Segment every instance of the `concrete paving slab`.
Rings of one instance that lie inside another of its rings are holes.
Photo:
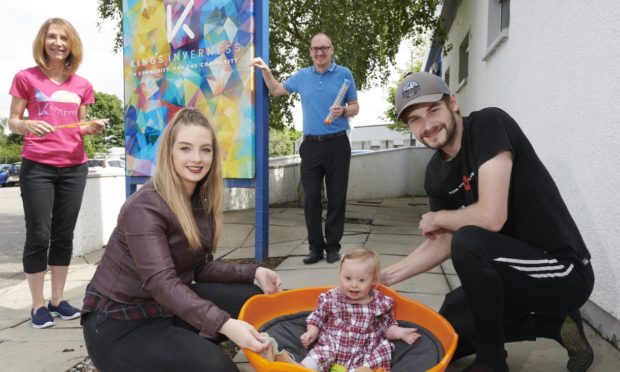
[[[379,243],[397,244],[409,246],[413,249],[420,244],[414,244],[421,240],[419,239],[415,239],[409,235],[378,234],[373,233],[371,232],[368,237],[368,242]]]
[[[392,286],[395,290],[413,293],[436,294],[446,294],[449,290],[448,283],[442,274],[430,273],[424,273],[411,278]]]
[[[380,243],[375,241],[373,242],[367,242],[363,245],[370,249],[372,249],[383,254],[403,257],[407,255],[413,251],[413,248],[411,246],[399,244],[392,244]]]
[[[376,226],[394,226],[409,230],[413,233],[418,230],[419,223],[420,219],[415,217],[407,218],[403,217],[398,219],[378,216],[375,216],[373,223]]]
[[[290,253],[291,256],[304,256],[308,254],[309,252],[309,245],[307,242],[307,240],[304,240],[299,246]]]
[[[254,224],[225,224],[221,234],[220,239],[218,243],[218,247],[226,247],[237,248],[242,246],[246,241],[250,239],[253,241],[254,231]]]
[[[409,203],[413,201],[415,199],[412,197],[403,197],[401,198],[389,198],[383,199],[382,204],[381,202],[381,207],[386,208],[392,208],[401,209]]]
[[[301,241],[292,241],[288,242],[278,243],[273,243],[269,244],[269,257],[283,257],[287,256],[296,248],[301,244]],[[245,247],[236,249],[232,251],[228,254],[221,258],[228,259],[251,258],[255,258],[255,246]]]
[[[449,286],[451,290],[453,290],[461,286],[460,280],[457,275],[453,274],[446,274],[445,276]]]
[[[380,255],[381,267],[384,268],[400,261],[405,257],[403,256],[397,255],[385,254],[383,249],[377,251],[382,253],[380,253]],[[429,273],[442,274],[443,274],[443,272],[439,267],[435,267],[428,271]]]
[[[364,210],[362,211],[347,211],[346,214],[346,220],[349,221],[354,221],[358,220],[365,221],[372,221],[374,218],[374,213]]]
[[[303,215],[301,215],[290,213],[281,213],[277,214],[273,214],[269,216],[269,226],[301,226],[305,227],[305,219]]]
[[[312,266],[312,269],[303,270],[299,269],[295,270],[278,270],[278,272],[282,281],[282,289],[290,289],[317,286],[322,286],[327,285],[332,286],[338,283],[337,271],[334,263],[334,268],[323,268],[317,267],[318,263]]]
[[[508,364],[511,371],[516,372],[565,372],[568,358],[565,349],[556,342],[548,339],[539,338],[535,341],[511,343],[506,344],[506,349],[508,353]],[[585,332],[595,351],[595,356],[593,364],[588,370],[590,372],[604,372],[617,371],[620,364],[620,352],[612,347],[609,343],[601,339],[590,326],[585,325]],[[473,355],[462,359],[451,364],[446,372],[457,372],[468,366],[474,360]]]
[[[269,231],[269,244],[295,241],[299,240],[299,237],[305,237],[307,233],[305,226],[271,226],[270,224]],[[242,247],[247,248],[255,245],[255,240],[253,234],[243,243]]]
[[[246,209],[248,210],[232,211],[226,211],[223,213],[224,223],[226,224],[243,223],[247,223],[254,220],[255,216],[255,209]]]
[[[388,235],[386,234],[395,235],[400,235],[417,236],[421,237],[420,233],[418,229],[418,225],[404,226],[384,226],[374,225],[371,232],[374,234],[379,234]]]
[[[275,269],[277,272],[294,270],[301,271],[309,271],[305,273],[311,276],[315,275],[311,272],[316,269],[325,270],[331,270],[335,272],[337,277],[337,263],[328,264],[324,259],[314,264],[308,265],[304,264],[302,260],[304,256],[289,256]]]
[[[341,245],[344,243],[356,243],[360,245],[362,245],[367,241],[368,237],[368,233],[360,233],[358,234],[351,234],[343,235],[342,239],[341,240]]]
[[[350,233],[368,233],[372,230],[370,225],[361,224],[345,223],[344,228],[344,234],[346,235]]]
[[[446,274],[452,274],[456,275],[456,272],[452,263],[451,259],[449,259],[445,261],[440,265]]]
[[[442,294],[428,294],[418,293],[402,292],[398,292],[402,295],[409,298],[426,305],[438,312],[442,304],[445,296]]]
[[[214,255],[214,259],[216,259],[216,260],[228,254],[238,248],[228,247],[223,247],[218,245],[216,252]]]
[[[40,330],[34,329],[25,323],[11,330],[12,332],[1,331],[2,347],[0,347],[0,360],[2,360],[2,369],[6,371],[43,371],[56,372],[69,370],[73,366],[85,359],[88,355],[83,339],[79,320],[74,320],[72,327],[62,327],[58,324],[52,328]]]

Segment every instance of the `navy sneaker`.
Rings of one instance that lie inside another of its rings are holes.
[[[40,307],[35,313],[33,308],[31,311],[32,328],[38,329],[47,328],[55,325],[55,322],[49,310],[45,307]]]
[[[62,300],[58,306],[53,306],[50,301],[48,304],[48,309],[52,316],[59,317],[63,320],[71,320],[80,317],[80,310],[72,306],[66,301]]]

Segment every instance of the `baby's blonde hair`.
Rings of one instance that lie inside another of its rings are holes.
[[[379,254],[374,250],[362,247],[358,247],[350,250],[344,253],[341,258],[339,264],[338,271],[341,272],[343,264],[345,260],[358,259],[371,259],[373,262],[373,284],[378,284],[380,276],[380,261]]]

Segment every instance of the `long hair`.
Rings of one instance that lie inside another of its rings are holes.
[[[222,212],[224,188],[220,162],[221,158],[219,147],[213,128],[204,115],[196,109],[184,108],[175,114],[171,121],[166,127],[161,137],[157,153],[157,164],[155,173],[153,177],[153,183],[156,189],[177,218],[188,241],[190,250],[194,251],[202,248],[200,233],[192,212],[192,207],[198,206],[206,211],[207,224],[211,229],[211,250],[215,252],[221,231],[222,223]],[[196,186],[194,193],[190,199],[183,194],[182,182],[173,165],[172,149],[180,128],[193,125],[203,127],[211,133],[213,156],[212,162],[209,172]]]
[[[380,276],[380,259],[379,255],[376,251],[362,247],[358,247],[360,248],[355,248],[344,253],[341,258],[338,269],[339,272],[341,272],[343,264],[345,260],[360,259],[368,259],[372,260],[373,264],[373,284],[378,285]]]
[[[33,56],[36,63],[39,67],[45,70],[49,70],[50,68],[48,56],[45,50],[45,42],[47,33],[51,25],[53,24],[61,26],[66,34],[70,52],[65,61],[65,71],[70,75],[74,74],[78,69],[83,59],[83,48],[81,40],[75,28],[67,21],[61,18],[50,18],[45,21],[40,28],[33,42]]]

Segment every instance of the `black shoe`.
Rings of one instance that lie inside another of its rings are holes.
[[[306,264],[314,264],[318,262],[323,259],[323,255],[322,253],[310,252],[307,256],[303,258],[303,263]]]
[[[590,367],[594,360],[593,350],[585,335],[583,328],[583,322],[578,310],[568,315],[567,315],[560,329],[560,337],[562,344],[566,349],[569,357],[567,364],[567,369],[571,372],[584,372]]]
[[[340,260],[340,256],[338,252],[334,251],[328,251],[326,255],[326,259],[327,263],[334,263],[339,261]]]

